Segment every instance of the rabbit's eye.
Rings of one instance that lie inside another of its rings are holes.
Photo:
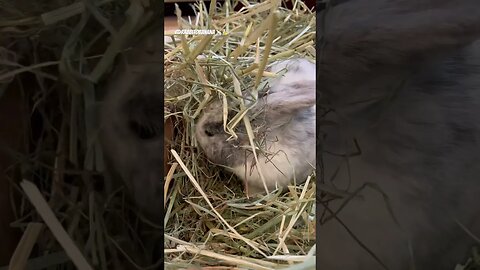
[[[205,134],[210,137],[212,137],[217,134],[219,134],[223,132],[223,124],[220,122],[216,123],[209,123],[205,124]]]

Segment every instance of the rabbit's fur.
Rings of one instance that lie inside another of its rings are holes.
[[[163,129],[163,96],[162,85],[164,80],[163,75],[162,56],[163,46],[161,39],[163,35],[163,29],[156,29],[133,46],[133,49],[120,58],[116,69],[104,91],[105,95],[102,102],[100,112],[100,128],[99,137],[102,147],[108,175],[115,181],[124,183],[137,206],[150,218],[157,220],[161,218],[161,210],[163,206],[163,150],[164,146]]]
[[[245,129],[238,129],[238,139],[228,140],[230,136],[224,130],[223,125],[222,102],[215,101],[203,110],[203,114],[196,123],[196,137],[199,144],[209,159],[213,162],[226,167],[244,181],[248,194],[263,193],[265,189],[260,173],[263,174],[268,191],[272,191],[278,187],[283,188],[294,180],[298,183],[302,183],[313,170],[315,165],[315,151],[312,147],[315,143],[315,64],[300,58],[295,58],[288,60],[276,62],[270,68],[270,72],[277,73],[278,77],[271,81],[267,92],[259,98],[248,113],[257,141],[263,142],[261,149],[257,151],[258,163],[256,163]]]
[[[318,30],[323,39],[319,41],[318,71],[319,93],[318,143],[321,150],[319,154],[319,187],[329,192],[319,192],[317,196],[319,223],[317,254],[317,268],[327,270],[368,270],[383,269],[454,270],[455,264],[463,260],[474,243],[480,245],[470,234],[480,237],[480,43],[480,4],[476,1],[425,1],[350,0],[322,12],[317,19],[326,18]],[[326,203],[334,192],[337,199]],[[356,196],[352,194],[366,184]],[[332,212],[339,213],[333,219]]]

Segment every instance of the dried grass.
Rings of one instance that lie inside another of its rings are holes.
[[[260,198],[246,198],[240,182],[218,167],[212,166],[198,148],[194,136],[194,123],[204,107],[213,99],[221,99],[224,103],[224,115],[231,107],[236,109],[236,115],[224,123],[225,129],[235,138],[236,128],[243,125],[249,135],[252,149],[258,149],[258,144],[245,113],[248,107],[242,97],[242,91],[249,91],[253,100],[258,96],[258,92],[273,75],[263,70],[274,61],[299,56],[315,60],[315,14],[306,8],[302,2],[296,1],[293,10],[279,8],[280,1],[243,2],[247,8],[234,12],[232,1],[226,1],[219,7],[196,4],[197,15],[195,19],[187,20],[177,16],[182,29],[210,29],[218,31],[218,35],[174,35],[173,31],[165,33],[173,38],[165,50],[165,118],[173,118],[177,124],[172,149],[173,165],[167,180],[169,184],[165,211],[165,260],[167,268],[179,268],[195,264],[199,266],[230,266],[251,269],[272,269],[288,267],[295,269],[313,269],[315,265],[313,253],[315,240],[315,220],[314,216],[315,190],[315,178],[308,178],[305,184],[298,187],[291,186],[286,194],[276,192]]]

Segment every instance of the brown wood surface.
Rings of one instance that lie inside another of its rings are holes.
[[[174,127],[172,119],[172,117],[170,117],[165,120],[164,125],[164,174],[166,177],[171,166],[170,167],[171,156],[170,151],[174,137]]]
[[[164,29],[167,31],[171,30],[175,30],[178,29],[177,18],[175,17],[166,17],[164,21]]]
[[[170,153],[171,143],[174,137],[174,124],[171,117],[164,122],[164,175],[168,175],[167,174],[170,168],[169,162],[171,161],[171,157]],[[164,29],[165,31],[174,30],[178,29],[177,18],[175,17],[166,17],[164,21]]]

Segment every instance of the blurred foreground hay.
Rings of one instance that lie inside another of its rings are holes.
[[[286,194],[274,193],[262,198],[245,198],[242,183],[227,173],[209,163],[197,147],[194,135],[194,123],[206,104],[213,99],[224,98],[230,104],[240,105],[240,109],[226,126],[234,134],[236,126],[244,125],[242,118],[245,108],[241,108],[240,90],[249,92],[255,98],[268,77],[273,75],[262,71],[273,62],[299,56],[315,61],[315,13],[311,11],[300,1],[295,1],[292,10],[279,7],[280,1],[241,2],[247,7],[234,12],[234,1],[226,1],[217,7],[196,4],[197,16],[188,20],[179,17],[179,24],[182,29],[204,29],[215,30],[215,35],[177,35],[172,31],[164,34],[171,37],[172,41],[165,46],[165,119],[174,119],[176,133],[172,143],[172,166],[165,183],[165,260],[167,268],[186,267],[192,264],[200,265],[233,266],[251,269],[273,269],[291,266],[296,269],[313,269],[315,265],[314,249],[315,239],[315,177],[309,179],[305,185],[290,188]],[[303,265],[294,265],[304,261]]]
[[[17,199],[11,203],[16,220],[11,225],[25,233],[10,262],[11,269],[51,269],[153,269],[161,264],[162,259],[157,255],[163,246],[161,226],[149,223],[140,216],[136,208],[128,201],[126,192],[121,188],[108,192],[106,187],[114,187],[102,176],[103,166],[102,154],[96,137],[98,130],[96,115],[104,84],[113,67],[117,55],[127,48],[143,34],[145,30],[161,20],[161,1],[117,0],[87,0],[83,1],[61,0],[31,1],[21,0],[0,0],[0,99],[6,91],[20,91],[26,106],[24,144],[25,152],[20,152],[0,142],[0,149],[15,158],[17,164],[7,172],[13,185],[12,195]],[[20,185],[21,178],[27,180]]]

